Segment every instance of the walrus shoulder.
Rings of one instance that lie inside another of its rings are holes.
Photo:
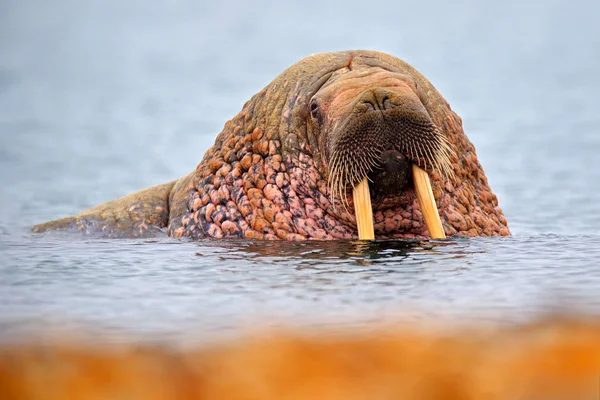
[[[33,232],[64,231],[78,231],[85,234],[111,238],[130,238],[151,237],[164,233],[163,229],[167,226],[169,218],[169,196],[177,180],[152,186],[111,201],[95,206],[76,215],[47,222],[33,227]]]

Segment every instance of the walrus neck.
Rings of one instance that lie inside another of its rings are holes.
[[[185,197],[187,211],[170,223],[169,231],[175,236],[188,236],[193,238],[214,237],[234,237],[264,239],[307,239],[294,229],[294,219],[289,202],[297,198],[291,189],[287,166],[283,161],[284,147],[293,152],[304,144],[300,138],[288,134],[286,143],[281,132],[291,132],[296,121],[295,115],[287,110],[294,99],[293,91],[284,80],[276,80],[247,101],[238,116],[226,123],[222,132],[218,135],[214,145],[206,152],[202,161],[197,167]],[[268,124],[275,119],[279,124]]]

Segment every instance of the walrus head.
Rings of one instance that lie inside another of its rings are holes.
[[[366,178],[371,189],[374,230],[377,238],[417,237],[424,238],[429,236],[413,185],[412,167],[416,166],[425,171],[431,180],[431,194],[439,211],[443,231],[449,235],[509,235],[506,221],[475,154],[475,149],[463,132],[460,119],[426,78],[405,62],[386,54],[368,50],[318,54],[304,59],[289,68],[249,101],[238,115],[227,124],[196,170],[187,193],[187,213],[172,213],[168,231],[176,236],[213,237],[239,236],[250,238],[325,239],[357,237],[356,220],[352,207],[352,189]]]
[[[441,131],[432,120],[419,97],[415,82],[405,75],[377,69],[366,70],[351,71],[328,82],[311,98],[309,105],[311,117],[308,126],[312,136],[318,137],[318,145],[323,155],[323,160],[327,167],[328,184],[334,201],[337,196],[345,206],[347,198],[347,189],[354,187],[367,176],[375,196],[375,206],[387,199],[392,202],[403,191],[411,185],[411,165],[415,163],[425,169],[436,169],[446,177],[452,176],[451,157],[452,149]]]

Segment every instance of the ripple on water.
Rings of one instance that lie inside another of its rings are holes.
[[[150,335],[182,335],[193,329],[199,333],[239,328],[258,319],[267,324],[273,320],[282,321],[331,323],[409,315],[469,319],[526,320],[540,313],[566,308],[597,312],[600,301],[597,289],[600,285],[598,235],[524,235],[505,238],[454,238],[442,241],[333,241],[321,242],[207,241],[195,242],[165,238],[153,240],[80,240],[25,234],[1,238],[5,261],[0,268],[0,316],[15,331],[36,320],[104,327],[114,333],[133,332]]]

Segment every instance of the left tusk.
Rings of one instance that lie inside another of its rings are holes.
[[[423,215],[427,228],[432,239],[446,238],[432,191],[430,180],[428,175],[424,170],[413,164],[412,168],[416,194],[421,212]]]
[[[374,236],[373,215],[370,194],[367,177],[366,177],[353,188],[353,199],[357,224],[358,234],[360,240],[372,240],[376,237]]]

